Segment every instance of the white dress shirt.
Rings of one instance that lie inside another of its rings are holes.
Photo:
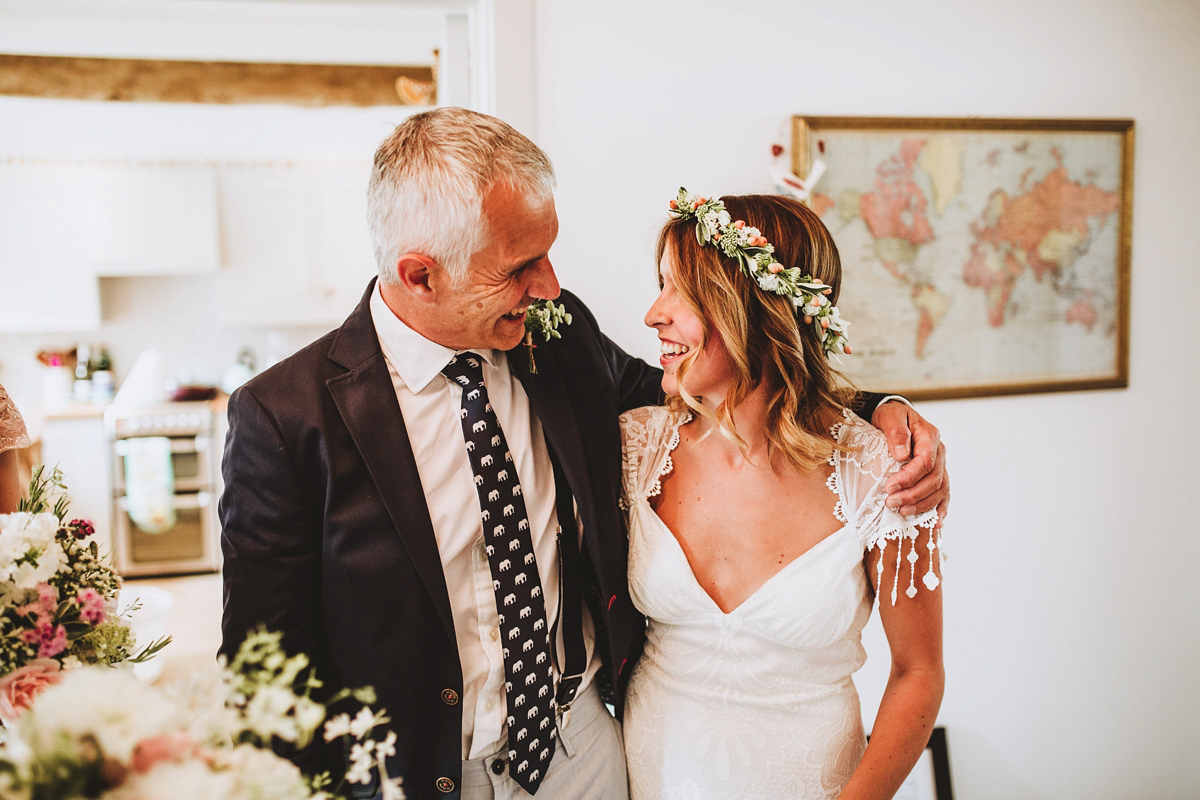
[[[377,284],[369,304],[373,321],[389,370],[414,455],[431,519],[447,586],[463,677],[462,708],[462,758],[483,758],[505,750],[507,713],[502,646],[489,562],[485,552],[480,507],[460,425],[461,387],[441,374],[441,370],[458,352],[430,341],[410,328],[388,308]],[[559,588],[555,534],[557,523],[555,481],[540,421],[532,412],[525,390],[509,371],[506,353],[492,350],[472,351],[482,357],[484,379],[490,403],[503,430],[523,491],[549,624],[553,627],[558,616]],[[590,683],[600,665],[591,616],[585,609],[583,616],[588,668],[578,694]],[[562,664],[561,630],[556,643],[555,682]]]

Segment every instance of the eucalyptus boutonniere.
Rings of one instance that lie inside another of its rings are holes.
[[[528,352],[530,374],[538,374],[534,358],[534,333],[539,334],[545,343],[554,338],[562,338],[558,328],[560,324],[571,325],[572,317],[563,304],[556,305],[552,300],[539,300],[530,305],[526,311],[525,320],[526,335],[524,342]]]

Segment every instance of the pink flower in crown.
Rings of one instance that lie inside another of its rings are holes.
[[[80,617],[93,626],[98,625],[103,621],[107,614],[107,604],[102,595],[93,588],[84,588],[76,595],[76,602],[80,608]]]
[[[0,679],[0,721],[10,728],[24,711],[31,707],[35,697],[48,686],[58,683],[62,677],[59,663],[52,659],[37,659]]]

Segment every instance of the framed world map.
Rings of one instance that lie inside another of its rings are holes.
[[[1133,120],[1062,120],[797,117],[793,120],[793,172],[810,180],[810,204],[832,232],[843,261],[840,313],[852,323],[848,333],[853,355],[843,359],[845,371],[860,388],[902,393],[912,400],[1122,387],[1128,386],[1129,267],[1134,127]]]

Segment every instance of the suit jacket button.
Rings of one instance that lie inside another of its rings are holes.
[[[439,777],[436,782],[436,786],[439,791],[443,793],[448,793],[453,792],[455,788],[455,784],[453,780],[447,777]]]
[[[498,758],[492,762],[491,769],[495,775],[502,775],[505,769],[505,763],[502,759]]]
[[[454,706],[459,702],[459,695],[455,690],[448,688],[442,691],[441,696],[443,700],[447,705]]]

